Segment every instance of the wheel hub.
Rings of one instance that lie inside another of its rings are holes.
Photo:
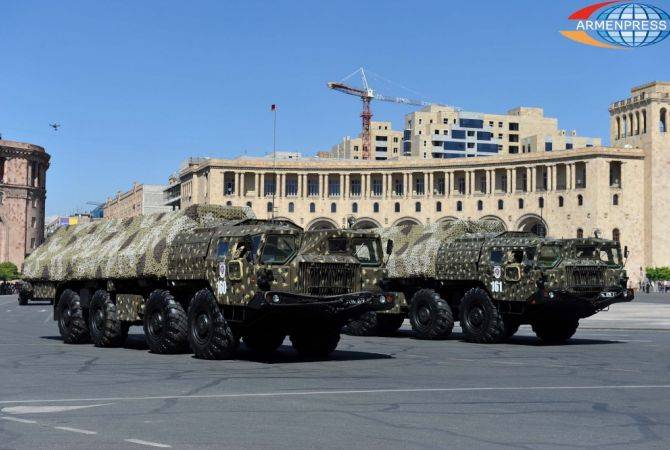
[[[100,329],[104,326],[105,316],[104,312],[100,309],[99,309],[95,312],[94,321],[94,322],[97,328]]]
[[[419,322],[424,325],[428,323],[430,320],[430,312],[428,308],[426,307],[421,307],[418,311],[417,315],[418,317]]]
[[[71,312],[69,308],[67,308],[63,310],[61,314],[63,323],[66,327],[69,327],[70,326],[71,318]]]
[[[481,308],[475,308],[471,311],[470,316],[470,321],[474,326],[478,327],[482,326],[482,325],[484,321],[484,313]]]
[[[161,312],[157,312],[152,315],[150,323],[150,328],[153,335],[158,334],[162,331],[163,323],[163,316]]]
[[[200,338],[204,338],[208,335],[210,327],[210,322],[209,318],[206,314],[202,314],[196,319],[195,328],[196,332]]]

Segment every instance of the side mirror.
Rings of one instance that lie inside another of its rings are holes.
[[[517,282],[521,280],[521,268],[517,265],[513,265],[505,267],[504,274],[505,281],[512,282]]]
[[[229,262],[228,262],[227,266],[228,270],[228,276],[229,280],[234,281],[240,281],[243,276],[243,265],[241,260],[234,260]]]
[[[389,239],[387,242],[386,247],[386,253],[387,255],[391,255],[393,250],[394,244],[393,240]]]
[[[629,250],[627,246],[628,245],[624,246],[624,258],[626,258],[627,259],[629,255]]]

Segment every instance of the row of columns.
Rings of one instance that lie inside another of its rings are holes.
[[[558,165],[540,165],[523,168],[512,168],[454,171],[402,172],[385,173],[373,172],[357,174],[347,173],[323,173],[317,174],[297,173],[297,187],[295,197],[311,197],[378,198],[426,196],[424,197],[459,195],[455,186],[459,172],[465,176],[465,196],[476,193],[490,195],[496,193],[533,192],[537,190],[537,179],[544,176],[538,169],[547,170],[547,180],[546,191],[558,190]],[[255,197],[264,197],[266,176],[272,179],[274,172],[259,172],[250,174],[255,177],[254,182]],[[232,196],[247,196],[244,189],[247,172],[234,172],[234,189]],[[565,165],[565,189],[574,189],[576,185],[576,163],[569,163]],[[286,189],[287,173],[278,172],[276,176],[278,182],[275,187],[277,197],[287,196]],[[309,175],[316,176],[318,181],[317,194],[309,194]],[[381,194],[373,194],[373,175],[381,175]],[[331,177],[338,177],[339,188],[333,196],[328,194]],[[504,190],[496,190],[496,173],[504,172]],[[521,170],[525,170],[526,188],[517,189],[517,179]],[[359,194],[352,194],[352,175],[358,175],[360,182]],[[402,195],[394,192],[394,180],[398,179],[399,174],[402,180]],[[423,192],[416,192],[416,176],[423,177]],[[444,178],[444,185],[441,193],[435,192],[435,181]],[[479,187],[477,182],[483,173],[485,180],[485,187],[483,191]]]

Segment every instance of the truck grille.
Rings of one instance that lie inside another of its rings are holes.
[[[348,293],[355,290],[359,283],[358,276],[357,265],[330,263],[301,263],[299,270],[299,276],[302,283],[302,292],[306,294],[323,296],[330,295],[339,295]]]
[[[588,291],[597,290],[604,285],[604,268],[589,266],[583,267],[568,267],[566,271],[567,273],[567,277],[568,287],[574,290],[583,292]]]

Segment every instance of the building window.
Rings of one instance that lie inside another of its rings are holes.
[[[667,132],[667,112],[666,108],[662,108],[660,111],[659,131],[663,133]]]
[[[315,213],[316,207],[315,208],[315,203],[313,202],[312,201],[309,205],[309,209],[310,213]]]
[[[361,180],[359,179],[355,179],[351,181],[351,195],[354,196],[360,196],[361,194]]]
[[[612,205],[617,206],[619,205],[619,196],[618,194],[614,194],[612,198]]]
[[[647,123],[646,110],[642,110],[642,114],[643,130],[642,132],[645,133],[647,132]]]
[[[578,206],[583,206],[583,197],[580,193],[577,197],[578,202]]]
[[[336,213],[337,211],[337,207],[336,203],[332,202],[334,203],[331,203],[330,208],[331,213]]]
[[[558,199],[558,205],[559,207],[563,207],[564,205],[564,200],[563,196],[559,196]]]
[[[461,211],[463,210],[463,206],[462,201],[457,201],[456,208],[457,211]]]
[[[478,211],[482,211],[483,209],[483,201],[481,200],[480,199],[477,203],[477,209]]]
[[[373,212],[375,213],[379,213],[379,203],[375,202],[373,205]]]
[[[515,146],[517,145],[513,146],[509,146],[509,153],[512,154],[518,154],[519,152],[519,146]]]
[[[404,191],[403,182],[401,179],[396,179],[394,183],[395,186],[394,191],[395,195],[399,195],[397,196],[403,195]]]
[[[612,232],[612,240],[617,241],[615,242],[620,242],[620,231],[618,228],[614,228]]]
[[[437,203],[436,201],[436,212],[441,212],[442,210],[442,204],[439,200]]]
[[[297,196],[298,192],[298,182],[297,178],[288,178],[286,181],[286,195],[289,196]]]
[[[415,205],[415,212],[421,212],[421,204],[420,202],[416,202]]]
[[[293,202],[289,202],[288,207],[288,211],[289,213],[293,213],[294,211],[294,204]]]
[[[252,202],[248,201],[246,204],[247,207],[251,208],[252,206]]]
[[[35,238],[31,238],[30,247],[32,249],[36,248],[35,247],[36,242]]]
[[[497,204],[498,210],[503,210],[504,206],[504,201],[502,200],[498,200]]]
[[[418,177],[417,176],[415,183],[415,187],[416,195],[424,195],[425,189],[424,183],[424,179],[423,175]]]
[[[524,207],[524,200],[522,199],[518,199],[518,207],[519,209],[523,209]]]
[[[573,148],[573,144],[571,143],[566,143],[566,150],[574,149]]]
[[[227,201],[226,204],[226,206],[232,206],[232,201]]]
[[[358,205],[355,201],[353,204],[352,202],[352,213],[358,213]]]
[[[545,151],[549,152],[553,150],[553,143],[551,142],[545,142]]]
[[[271,202],[267,202],[267,212],[273,212],[273,203]]]
[[[0,183],[3,183],[4,181],[5,168],[6,162],[6,158],[2,157],[0,157]]]
[[[541,196],[538,200],[538,204],[539,208],[544,208],[544,198],[542,197]]]
[[[509,124],[509,131],[519,131],[519,123],[511,122]]]
[[[36,217],[32,217],[31,220],[31,227],[34,228],[36,227]]]
[[[621,188],[621,171],[622,167],[621,162],[616,161],[612,161],[609,165],[609,183],[610,187]]]
[[[372,195],[375,196],[380,196],[382,195],[382,191],[383,185],[382,180],[378,178],[376,178],[372,180]]]
[[[328,189],[328,195],[331,196],[339,196],[340,194],[340,184],[339,179],[335,178],[335,176],[331,176],[330,178],[329,176]]]
[[[401,212],[400,211],[400,204],[399,202],[395,202],[394,207],[394,211],[397,213]]]
[[[318,180],[314,178],[310,179],[308,178],[307,184],[308,196],[318,196],[319,194],[319,185]]]
[[[576,237],[580,239],[584,237],[584,233],[582,228],[578,228],[577,230]]]

